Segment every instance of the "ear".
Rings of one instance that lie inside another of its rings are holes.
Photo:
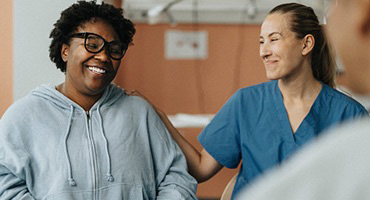
[[[302,55],[304,55],[304,56],[309,54],[313,50],[315,42],[314,36],[310,34],[307,34],[302,40],[303,42]]]
[[[67,62],[68,60],[69,46],[70,45],[64,44],[63,44],[61,48],[61,56],[64,62]]]
[[[359,5],[360,4],[358,8],[362,10],[357,10],[361,13],[360,18],[360,28],[361,34],[365,37],[369,37],[370,35],[370,1],[367,1],[363,0],[365,1],[360,1]]]

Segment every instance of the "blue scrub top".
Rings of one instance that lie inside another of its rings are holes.
[[[285,160],[290,156],[300,147],[321,133],[324,129],[348,119],[351,119],[368,114],[364,107],[359,103],[353,99],[334,89],[324,84],[310,111],[304,119],[295,133],[293,134],[280,90],[278,84],[276,80],[256,85],[238,90],[221,109],[210,123],[197,138],[208,153],[214,157],[221,164],[229,168],[236,168],[242,159],[243,160],[240,170],[233,192],[233,197],[245,186],[252,180],[270,168],[280,163]]]

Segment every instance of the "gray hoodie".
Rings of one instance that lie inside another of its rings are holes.
[[[64,199],[101,199],[105,200],[124,199],[138,200],[143,199],[196,199],[196,180],[188,174],[186,160],[180,149],[170,136],[165,127],[153,108],[144,100],[138,97],[125,95],[123,90],[111,84],[89,112],[85,112],[82,108],[49,85],[43,85],[35,89],[27,96],[13,104],[4,115],[0,122],[0,199],[51,199],[55,200]]]

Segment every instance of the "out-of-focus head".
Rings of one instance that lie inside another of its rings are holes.
[[[332,5],[330,10],[330,14],[328,18],[328,35],[341,59],[345,67],[345,71],[350,89],[358,93],[370,93],[370,0],[332,0]]]
[[[298,47],[303,49],[303,56],[309,56],[311,63],[312,72],[315,78],[333,87],[334,86],[335,64],[334,60],[329,47],[322,27],[319,23],[319,21],[314,11],[311,7],[296,3],[288,3],[279,5],[272,9],[262,25],[261,32],[262,32],[273,25],[280,24],[288,31],[294,34],[294,38],[303,42],[303,47]],[[309,52],[304,52],[306,50]]]

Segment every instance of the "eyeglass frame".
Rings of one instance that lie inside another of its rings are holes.
[[[127,51],[128,47],[122,42],[114,41],[110,42],[106,41],[103,37],[95,33],[89,32],[82,32],[80,33],[74,33],[69,35],[68,38],[83,38],[84,40],[84,44],[85,50],[89,52],[90,53],[97,54],[104,50],[104,49],[107,45],[108,49],[108,53],[109,57],[115,60],[120,60],[123,58]],[[102,39],[104,43],[100,50],[99,50],[96,52],[92,51],[87,48],[87,39],[89,35],[92,35],[97,36],[97,37]],[[123,52],[120,58],[115,58],[111,56],[110,45],[113,43],[121,43],[123,48]]]

